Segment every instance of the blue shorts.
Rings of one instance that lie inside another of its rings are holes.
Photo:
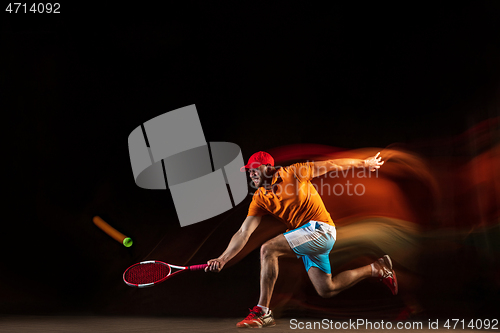
[[[331,275],[331,268],[329,258],[329,254],[332,249],[336,239],[336,231],[335,227],[323,222],[311,221],[296,229],[288,231],[284,235],[290,246],[297,255],[298,258],[302,258],[307,272],[312,266],[317,267],[326,273]]]

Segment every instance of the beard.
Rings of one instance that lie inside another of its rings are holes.
[[[256,189],[257,189],[263,186],[263,178],[261,177],[259,178],[254,180],[253,178],[251,181],[251,186],[255,188]],[[257,180],[257,183],[254,181]]]
[[[267,183],[270,183],[273,176],[267,174],[267,169],[263,170],[261,170],[256,177],[250,178],[251,180],[251,187],[257,189],[261,187],[265,187]]]

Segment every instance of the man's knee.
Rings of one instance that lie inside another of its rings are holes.
[[[319,296],[320,296],[323,298],[330,298],[338,294],[338,291],[330,289],[330,288],[323,286],[325,287],[317,287],[315,288]]]
[[[317,288],[317,291],[318,295],[322,297],[323,298],[327,298],[331,297],[329,292],[326,290],[320,289],[318,290]]]
[[[332,280],[331,274],[327,274],[316,267],[311,267],[308,272],[310,278],[312,283],[319,296],[325,298],[329,298],[334,296],[338,294],[339,292],[338,288]]]
[[[265,258],[272,257],[276,256],[276,252],[271,242],[265,242],[261,247],[261,252],[260,250],[261,258]]]
[[[323,288],[325,289],[316,289],[317,292],[319,296],[321,296],[323,298],[330,298],[339,293],[334,290]]]

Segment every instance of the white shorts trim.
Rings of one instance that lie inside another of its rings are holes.
[[[296,229],[290,231],[284,234],[284,235],[292,249],[310,241],[315,240],[323,236],[324,233],[329,233],[336,241],[336,228],[333,226],[323,222],[315,221],[310,221],[305,225]]]

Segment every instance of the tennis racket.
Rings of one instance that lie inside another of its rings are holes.
[[[173,265],[160,261],[153,260],[151,261],[145,261],[137,263],[127,268],[123,274],[123,280],[128,286],[141,288],[154,286],[176,275],[186,271],[194,271],[203,270],[209,265],[204,264],[189,266],[186,267]],[[172,269],[179,269],[173,273]]]

